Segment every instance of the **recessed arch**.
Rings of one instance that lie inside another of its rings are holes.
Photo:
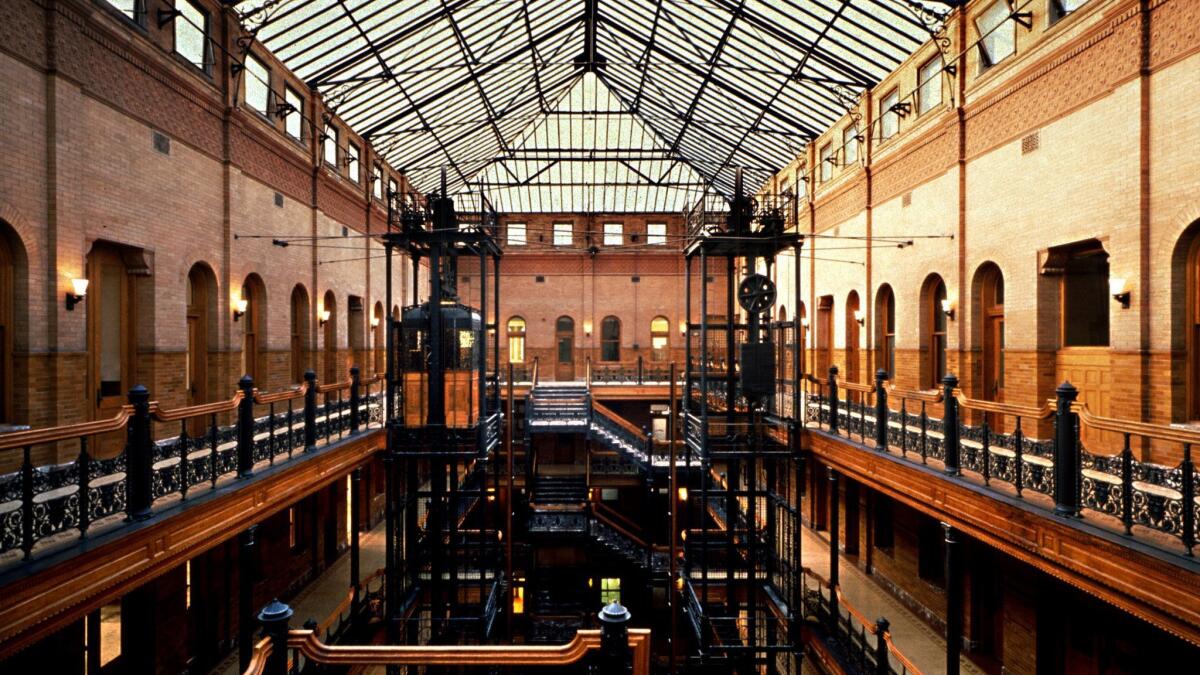
[[[290,301],[290,335],[289,354],[290,378],[293,383],[302,383],[304,379],[304,373],[309,369],[311,345],[311,338],[310,321],[311,317],[309,293],[303,284],[297,283],[292,289]]]
[[[859,295],[856,290],[851,290],[846,299],[844,325],[845,347],[844,351],[846,364],[845,378],[850,381],[856,382],[860,381],[860,324],[861,312]]]
[[[340,375],[337,356],[338,344],[338,333],[337,329],[338,317],[336,296],[332,290],[328,290],[324,295],[319,310],[319,319],[323,325],[323,346],[324,358],[322,380],[326,383],[338,382]]]
[[[971,388],[975,395],[984,400],[1004,401],[1005,361],[1005,315],[1004,311],[1005,295],[1004,275],[996,263],[989,261],[981,264],[975,271],[972,281],[972,321],[971,330],[974,348],[973,353],[978,357],[978,365],[974,371],[978,376]]]
[[[509,318],[506,323],[508,363],[524,363],[526,358],[526,340],[527,324],[524,318],[520,316],[514,316]]]
[[[889,380],[894,380],[895,376],[896,342],[896,305],[894,292],[889,284],[885,283],[877,289],[874,305],[874,343],[876,367],[886,372]]]
[[[920,317],[919,321],[921,360],[920,364],[921,386],[925,388],[936,388],[941,386],[943,377],[947,374],[947,337],[948,313],[943,311],[947,298],[946,284],[938,273],[932,273],[927,276],[922,285],[920,296]]]
[[[185,374],[185,384],[187,404],[194,405],[211,400],[211,394],[214,390],[212,378],[216,370],[211,360],[212,347],[218,344],[218,311],[217,278],[211,267],[206,262],[196,262],[190,269],[186,278],[185,313],[187,336]]]
[[[28,396],[23,395],[28,391],[28,383],[19,383],[14,380],[14,353],[27,350],[28,310],[28,262],[26,249],[18,233],[8,222],[0,220],[0,422],[13,422],[28,419]]]
[[[239,297],[246,302],[245,313],[240,317],[243,333],[242,356],[242,372],[254,379],[257,387],[264,389],[268,389],[266,361],[266,339],[267,294],[265,284],[259,274],[251,273],[243,281]]]
[[[651,343],[651,358],[655,361],[665,361],[670,359],[670,320],[665,316],[660,315],[655,317],[650,321]]]
[[[611,315],[602,318],[600,334],[600,361],[619,361],[621,356],[621,323],[618,317]]]

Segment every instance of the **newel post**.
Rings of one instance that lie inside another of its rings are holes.
[[[890,628],[890,622],[885,618],[881,617],[876,620],[876,675],[890,675],[889,655],[886,638],[886,634]]]
[[[628,626],[631,616],[626,608],[614,601],[603,608],[599,613],[599,618],[601,623],[600,672],[609,673],[625,673],[629,671],[631,663],[628,636]]]
[[[943,420],[944,474],[951,476],[960,475],[959,455],[960,449],[959,404],[954,392],[958,385],[958,378],[950,373],[943,377]]]
[[[1071,408],[1078,395],[1076,387],[1068,382],[1064,382],[1056,388],[1056,396],[1054,462],[1054,489],[1055,513],[1064,516],[1075,516],[1079,514],[1080,455],[1077,432],[1078,416]]]
[[[876,373],[875,382],[876,386],[875,397],[875,439],[878,451],[886,451],[888,446],[888,431],[889,427],[887,393],[884,383],[887,379],[887,370],[879,369]]]
[[[149,406],[149,391],[142,385],[137,385],[128,392],[128,403],[133,406],[133,413],[127,424],[126,460],[127,464],[126,495],[126,506],[127,520],[134,521],[146,520],[152,516],[153,443],[151,436],[151,422]]]
[[[350,433],[356,433],[359,431],[360,417],[359,413],[361,400],[360,387],[360,369],[356,366],[350,368],[351,385],[350,386]]]
[[[288,622],[294,611],[286,604],[276,599],[261,609],[258,615],[258,620],[262,624],[264,634],[271,639],[272,649],[266,663],[263,675],[287,675],[288,667],[288,647],[287,643],[289,628]]]
[[[254,439],[254,386],[253,379],[248,375],[243,375],[238,384],[243,396],[238,406],[237,427],[237,442],[236,449],[238,478],[246,478],[252,476]]]
[[[829,412],[829,432],[835,434],[838,432],[839,420],[838,406],[839,408],[837,381],[838,369],[836,365],[829,367],[828,376],[828,382],[829,394],[828,398]]]
[[[304,373],[306,388],[304,403],[304,440],[305,452],[315,452],[316,437],[317,380],[315,372],[310,369]]]

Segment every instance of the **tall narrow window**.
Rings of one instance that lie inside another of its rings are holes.
[[[879,290],[876,297],[875,308],[876,356],[877,367],[886,371],[890,380],[895,377],[896,325],[896,310],[894,294],[889,286],[885,284]]]
[[[922,114],[941,104],[942,100],[942,73],[943,63],[940,54],[931,58],[920,67],[918,73],[918,114]]]
[[[209,14],[188,0],[177,0],[176,7],[180,14],[173,22],[175,51],[186,60],[206,73],[210,72],[212,61],[208,37],[210,32]]]
[[[553,238],[555,246],[573,246],[573,228],[572,223],[566,222],[559,222],[553,224]]]
[[[659,361],[664,361],[669,360],[670,322],[665,316],[658,316],[653,318],[650,325],[651,333],[652,360]]]
[[[507,324],[508,348],[508,361],[511,363],[525,363],[525,357],[526,321],[521,317],[511,317]]]
[[[667,245],[667,240],[666,223],[649,223],[647,226],[647,244],[652,245]]]
[[[301,140],[303,136],[303,117],[304,101],[302,96],[297,92],[289,87],[285,89],[285,101],[287,104],[287,111],[284,116],[285,122],[285,130],[288,135],[297,140]]]
[[[924,333],[922,341],[924,349],[922,366],[924,386],[928,388],[935,388],[939,387],[946,372],[947,315],[943,309],[947,296],[945,282],[937,275],[931,275],[925,284],[922,298],[923,306],[922,329]]]
[[[880,140],[887,139],[895,135],[899,129],[899,115],[897,108],[899,101],[899,94],[898,89],[893,89],[881,99],[880,106]]]
[[[843,165],[849,165],[858,161],[858,144],[857,129],[852,125],[843,130],[842,134],[843,144]]]
[[[977,324],[976,329],[981,345],[982,369],[982,380],[979,392],[985,400],[1004,401],[1004,280],[1000,270],[994,263],[985,263],[976,274],[976,285],[979,304],[976,315]]]
[[[393,178],[389,177],[388,182],[388,195],[393,195],[398,194],[398,185],[397,181]]]
[[[604,223],[604,231],[603,242],[605,246],[619,246],[623,244],[623,227],[622,223],[616,222]]]
[[[859,305],[859,297],[856,291],[851,291],[847,298],[845,309],[845,355],[846,367],[845,376],[848,381],[859,382],[859,321],[863,318]]]
[[[339,133],[337,128],[331,125],[326,125],[323,142],[324,158],[325,163],[333,167],[337,166],[338,153]]]
[[[309,327],[310,323],[309,310],[309,299],[306,289],[301,285],[297,284],[293,289],[291,296],[290,339],[290,374],[292,383],[300,383],[304,381],[303,375],[307,368],[307,346],[309,342]]]
[[[247,54],[244,66],[244,73],[243,77],[246,103],[250,108],[264,115],[268,113],[270,101],[270,71],[264,62],[252,54]]]
[[[371,177],[372,193],[373,197],[378,200],[382,199],[382,179],[383,171],[381,163],[376,162],[373,166],[373,172]]]
[[[819,159],[820,163],[819,176],[821,182],[825,182],[831,179],[833,173],[834,159],[834,153],[832,143],[827,143],[819,149]]]
[[[510,246],[524,246],[526,243],[526,227],[525,223],[510,222],[507,226],[507,244]]]
[[[975,20],[979,36],[979,72],[983,71],[1013,54],[1015,50],[1015,24],[1010,18],[1011,12],[1007,0],[997,0],[985,9]]]
[[[614,316],[608,316],[603,319],[601,327],[601,361],[620,361],[620,348],[621,330],[620,321]]]
[[[601,578],[600,590],[601,594],[601,604],[605,606],[614,602],[621,603],[621,582],[620,578]]]
[[[358,147],[352,143],[347,144],[347,174],[350,180],[356,183],[360,183],[360,152]]]
[[[1061,283],[1062,313],[1062,345],[1066,347],[1077,346],[1109,346],[1109,306],[1111,302],[1108,292],[1109,262],[1107,253],[1099,246],[1085,250],[1080,250],[1065,259]]]

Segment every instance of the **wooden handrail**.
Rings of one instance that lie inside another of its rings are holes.
[[[540,359],[538,356],[534,356],[531,379],[531,383],[533,387],[537,386],[539,382],[539,371]]]
[[[1047,403],[1040,407],[1025,406],[1000,402],[969,398],[960,390],[956,389],[953,394],[962,407],[980,411],[1033,419],[1047,419],[1054,413],[1054,403]]]
[[[607,417],[619,426],[628,431],[635,434],[639,437],[644,436],[644,432],[640,429],[606,406],[597,401],[593,401],[592,405],[594,409]]]
[[[1123,434],[1127,433],[1162,440],[1181,443],[1200,444],[1200,430],[1166,425],[1111,418],[1094,415],[1088,408],[1085,402],[1075,400],[1072,404],[1072,410],[1078,414],[1081,424],[1096,430],[1113,432]]]
[[[317,388],[317,392],[323,394],[349,388],[351,385],[351,380],[346,380],[327,384],[318,384]]]
[[[0,450],[51,443],[64,440],[107,433],[123,429],[133,413],[133,406],[125,403],[116,416],[107,419],[8,433],[0,435]]]
[[[571,642],[560,645],[521,645],[501,646],[489,645],[421,646],[359,645],[352,646],[326,645],[313,630],[290,630],[287,645],[313,662],[325,665],[360,666],[407,665],[452,666],[565,666],[577,663],[589,653],[600,649],[601,630],[578,630]],[[633,652],[632,661],[634,675],[648,675],[650,662],[650,629],[628,629],[629,645]],[[273,648],[268,637],[255,644],[250,664],[244,675],[262,675]]]
[[[863,393],[868,393],[872,394],[876,391],[874,385],[866,384],[850,381],[846,381],[838,380],[837,384],[841,389]]]
[[[632,533],[629,528],[635,525],[626,518],[614,510],[600,502],[593,501],[593,515],[604,523],[643,548],[647,547],[646,542],[640,537]],[[624,524],[617,522],[617,518],[623,520]]]
[[[886,388],[889,398],[896,397],[921,401],[929,403],[941,403],[944,397],[942,389],[935,389],[923,390],[902,388],[891,384],[887,384]]]
[[[244,399],[244,394],[240,389],[230,399],[182,407],[170,410],[160,408],[158,402],[150,402],[150,413],[153,419],[160,422],[169,422],[236,410],[238,405]]]
[[[261,393],[256,388],[254,399],[256,404],[270,404],[304,397],[308,389],[308,383],[303,383],[294,387],[277,392],[269,393]]]
[[[901,664],[906,672],[915,675],[922,675],[922,671],[898,649],[892,640],[890,631],[885,631],[883,637],[888,649],[889,654],[897,659]]]

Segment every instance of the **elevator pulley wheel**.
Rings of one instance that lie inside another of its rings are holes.
[[[775,284],[767,277],[758,273],[749,275],[743,279],[739,285],[738,298],[740,306],[747,311],[753,313],[760,313],[766,310],[774,304],[776,297],[776,291]]]

